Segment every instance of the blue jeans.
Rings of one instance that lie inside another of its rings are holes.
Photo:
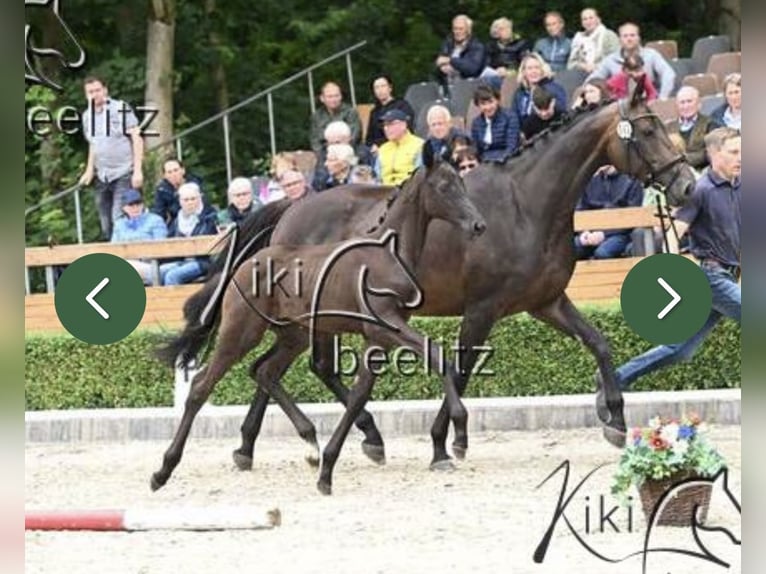
[[[597,246],[582,245],[579,240],[579,236],[576,236],[574,240],[576,259],[605,259],[621,257],[630,242],[630,236],[623,234],[614,234],[616,235],[607,236],[602,243]]]
[[[106,182],[96,178],[95,187],[95,201],[100,223],[103,239],[108,242],[111,238],[114,221],[122,215],[122,196],[127,190],[131,188],[131,183],[132,173],[127,174],[109,182]]]
[[[691,360],[693,356],[703,341],[722,317],[727,316],[741,323],[741,287],[730,273],[717,269],[702,268],[711,286],[712,296],[712,307],[710,315],[701,329],[689,339],[677,344],[657,346],[624,364],[616,370],[616,379],[621,389],[626,390],[635,380],[644,375],[664,367]]]
[[[179,261],[160,265],[160,271],[161,283],[164,285],[179,285],[189,283],[202,276],[204,271],[200,263],[195,259],[186,259],[188,260]]]

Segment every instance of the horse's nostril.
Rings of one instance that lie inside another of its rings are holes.
[[[474,223],[474,232],[477,234],[482,234],[486,229],[486,223],[483,221],[478,221]]]

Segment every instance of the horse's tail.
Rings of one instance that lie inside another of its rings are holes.
[[[162,362],[170,366],[175,366],[180,354],[180,363],[185,366],[192,362],[215,333],[220,320],[220,311],[223,294],[234,272],[244,260],[268,245],[275,226],[290,205],[291,201],[286,199],[268,204],[246,219],[222,239],[224,246],[219,255],[212,260],[202,288],[187,299],[183,308],[183,312],[186,325],[181,333],[163,342],[156,350],[156,356]]]

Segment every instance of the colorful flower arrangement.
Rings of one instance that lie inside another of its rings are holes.
[[[692,474],[703,477],[711,477],[726,465],[724,459],[705,439],[706,426],[697,414],[689,414],[677,419],[665,419],[658,416],[651,419],[647,427],[636,427],[629,433],[627,443],[619,462],[612,486],[612,493],[625,502],[629,488],[633,484],[639,487],[647,480],[660,480],[679,474]]]

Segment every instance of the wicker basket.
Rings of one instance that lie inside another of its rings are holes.
[[[712,489],[711,483],[689,485],[679,489],[666,501],[663,509],[657,521],[657,525],[678,526],[690,526],[695,507],[697,507],[697,521],[701,524],[706,521]],[[655,507],[659,502],[664,493],[685,479],[699,476],[694,472],[682,472],[661,480],[645,480],[639,490],[643,511],[648,523]]]

